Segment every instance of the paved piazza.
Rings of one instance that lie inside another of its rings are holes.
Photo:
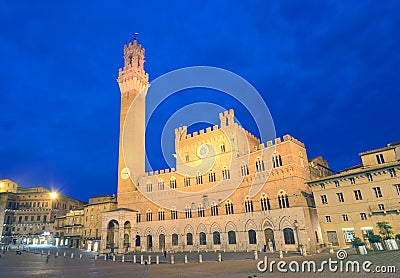
[[[387,274],[367,273],[347,273],[341,272],[331,273],[327,271],[320,273],[277,273],[276,267],[273,273],[262,273],[257,270],[257,261],[252,259],[251,253],[222,253],[222,262],[217,261],[218,253],[203,253],[204,259],[203,263],[194,262],[194,258],[199,256],[193,253],[188,254],[189,263],[183,263],[185,254],[179,253],[174,255],[175,265],[170,265],[170,254],[166,260],[160,257],[160,264],[154,264],[155,258],[153,253],[153,263],[149,265],[133,264],[132,261],[122,263],[118,257],[116,261],[100,259],[94,260],[87,254],[83,254],[83,259],[79,259],[79,253],[75,253],[72,260],[69,253],[63,258],[63,251],[59,250],[60,255],[57,259],[54,255],[49,256],[47,263],[47,255],[43,255],[25,252],[21,255],[16,255],[14,251],[10,251],[2,255],[0,259],[0,277],[192,277],[307,277],[400,277],[394,273]],[[363,262],[367,260],[372,262],[371,270],[377,265],[386,266],[395,266],[398,273],[400,268],[400,251],[373,253],[362,256],[349,252],[348,260]],[[322,261],[330,258],[337,259],[335,254],[320,254],[305,257],[293,256],[283,259],[288,263],[293,260],[300,262],[306,260],[314,260],[318,264]],[[269,255],[270,260],[280,261],[276,257]],[[132,260],[133,257],[128,255],[125,260]],[[57,250],[52,249],[52,255]],[[265,255],[260,253],[260,259]]]

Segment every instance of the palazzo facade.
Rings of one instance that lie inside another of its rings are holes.
[[[232,109],[219,114],[220,124],[189,135],[186,125],[175,129],[175,146],[176,168],[145,173],[145,103],[147,90],[149,86],[148,75],[144,69],[144,49],[135,39],[124,46],[124,67],[119,70],[118,81],[121,93],[120,137],[119,152],[118,208],[102,213],[101,252],[157,251],[170,250],[180,251],[215,250],[237,251],[256,250],[274,251],[279,250],[315,252],[323,241],[313,197],[307,181],[332,174],[326,162],[320,158],[309,161],[305,145],[290,135],[286,135],[264,143],[235,122],[235,115]]]

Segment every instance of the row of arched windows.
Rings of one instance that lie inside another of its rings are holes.
[[[278,203],[280,208],[288,208],[290,207],[288,195],[282,191],[278,196]],[[264,193],[260,198],[261,210],[263,211],[267,211],[271,209],[270,200]],[[254,212],[253,200],[246,198],[244,203],[245,213]],[[225,211],[226,215],[234,214],[234,208],[230,199],[225,202]],[[217,204],[213,203],[210,208],[211,212],[211,216],[219,216],[219,207]],[[202,204],[199,204],[197,211],[199,217],[205,217],[205,210]],[[185,209],[185,214],[186,218],[192,218],[192,208],[188,206]],[[171,210],[171,219],[178,219],[178,214],[177,210],[174,206]],[[165,220],[165,213],[163,209],[158,210],[158,220]],[[146,221],[152,221],[152,213],[150,209],[146,213]],[[141,221],[140,212],[137,215],[137,222]]]
[[[285,245],[286,244],[290,245],[295,244],[295,239],[293,229],[289,228],[284,228],[283,231]],[[248,234],[248,244],[257,244],[257,236],[255,230],[252,229],[247,232]],[[236,237],[236,232],[231,230],[227,232],[228,240],[228,244],[237,244]],[[221,237],[220,232],[214,231],[212,234],[212,241],[214,245],[221,245]],[[205,232],[199,232],[199,245],[207,245],[207,236]],[[179,237],[177,233],[171,234],[172,246],[179,246]],[[186,245],[193,245],[193,233],[186,233]],[[140,235],[137,235],[135,242],[136,246],[140,246]]]
[[[282,160],[280,155],[272,156],[272,164],[274,168],[282,166]],[[257,172],[265,171],[264,161],[258,157],[257,158],[255,164]],[[230,171],[225,165],[222,171],[222,180],[226,180],[230,179]],[[241,176],[246,176],[250,174],[249,169],[247,164],[242,163],[241,168]],[[216,182],[216,175],[214,170],[211,170],[208,174],[208,182]],[[200,172],[197,172],[196,177],[195,175],[196,185],[203,184],[203,177]],[[175,177],[170,178],[170,188],[175,189],[177,185]],[[184,187],[190,186],[190,177],[185,175],[184,180]],[[164,190],[164,181],[161,179],[159,179],[158,186],[158,190]],[[151,181],[147,181],[146,192],[152,192],[152,185]]]

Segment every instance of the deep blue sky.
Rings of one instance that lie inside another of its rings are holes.
[[[146,49],[146,68],[151,80],[169,71],[187,66],[206,65],[219,67],[235,72],[249,81],[262,95],[272,114],[278,135],[289,133],[305,143],[310,157],[321,155],[328,160],[332,169],[337,170],[359,163],[358,152],[384,146],[388,142],[400,140],[398,124],[400,55],[400,1],[201,1],[197,3],[186,1],[116,1],[103,4],[94,1],[0,1],[0,104],[0,178],[9,178],[26,187],[42,184],[59,190],[64,194],[85,200],[90,196],[107,193],[117,193],[117,173],[120,93],[116,81],[118,68],[122,66],[123,44],[132,38],[133,32],[140,32],[139,40]],[[185,105],[177,99],[175,105]]]

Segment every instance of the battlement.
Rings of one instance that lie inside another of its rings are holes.
[[[161,175],[162,174],[175,173],[175,168],[169,168],[167,169],[157,170],[150,172],[146,172],[145,175],[146,176],[150,177],[151,176]]]
[[[216,131],[220,129],[218,125],[214,125],[213,127],[207,127],[205,130],[203,129],[196,131],[191,134],[187,134],[187,126],[182,126],[178,128],[175,129],[175,141],[182,141],[186,139],[190,139],[199,136],[211,133],[211,132]]]
[[[291,141],[300,146],[304,148],[305,148],[305,144],[304,143],[300,141],[288,134],[287,134],[283,136],[283,138],[278,137],[273,141],[271,140],[267,141],[267,147],[274,146],[272,145],[277,145],[283,142]]]

